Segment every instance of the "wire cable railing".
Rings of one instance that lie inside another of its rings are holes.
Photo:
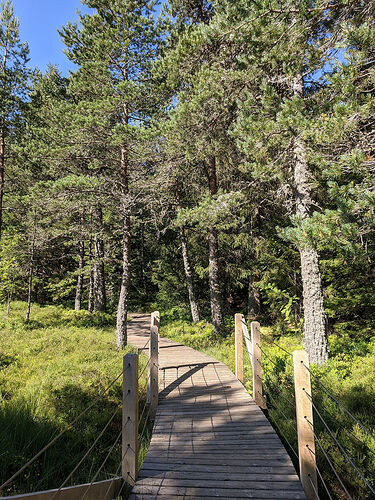
[[[61,437],[69,430],[73,428],[79,420],[91,410],[119,379],[123,376],[123,386],[122,409],[123,414],[121,431],[117,433],[103,460],[93,475],[89,484],[85,484],[74,487],[66,486],[93,451],[113,423],[121,408],[117,407],[110,416],[103,427],[78,462],[57,489],[49,491],[51,500],[56,497],[65,498],[65,492],[71,498],[69,491],[73,488],[77,488],[79,493],[83,490],[80,500],[84,500],[87,496],[107,499],[109,495],[119,496],[127,483],[134,485],[138,470],[138,443],[144,442],[145,431],[157,404],[158,384],[158,328],[159,316],[155,315],[149,336],[143,347],[138,350],[138,354],[131,354],[125,355],[123,369],[100,393],[71,423],[67,425],[15,473],[0,486],[0,491],[16,479]],[[107,487],[107,481],[97,483],[95,482],[112,456],[122,436],[122,456],[115,475],[108,482],[108,488],[103,497],[103,487]],[[147,392],[151,391],[151,404],[144,402],[140,418],[138,414],[138,390],[139,382],[143,377],[148,367],[149,372],[146,378]],[[138,364],[139,353],[144,352],[150,343],[149,360],[139,371]],[[117,476],[122,468],[122,479]],[[134,443],[135,438],[135,446],[123,443]],[[132,400],[125,403],[130,396]],[[29,498],[32,494],[24,496]],[[123,416],[125,411],[128,416]]]
[[[357,467],[353,462],[343,447],[334,434],[330,428],[314,403],[311,396],[306,391],[306,395],[309,399],[316,413],[319,417],[324,426],[335,443],[338,447],[342,454],[354,469],[362,480],[366,485],[371,492],[375,495],[375,491]],[[312,425],[310,421],[310,425]]]
[[[81,418],[89,412],[89,410],[93,408],[109,390],[123,374],[123,369],[119,375],[115,377],[107,387],[95,398],[93,402],[86,407],[71,423],[66,426],[53,438],[37,453],[30,459],[15,473],[0,486],[0,491],[13,482],[18,477],[44,453],[55,443],[68,431],[76,425]]]
[[[266,340],[266,343],[270,345],[274,345],[279,349],[286,353],[288,355],[293,358],[293,354],[288,351],[288,350],[281,346],[273,340],[272,341],[266,337],[262,337]]]
[[[114,419],[119,412],[120,408],[118,407],[107,422],[104,427],[95,439],[93,443],[85,453],[78,463],[69,474],[59,487],[50,500],[53,500],[56,496],[68,482],[79,468],[87,457],[88,457],[95,447],[98,442]]]
[[[329,457],[327,452],[322,445],[320,440],[318,436],[316,435],[315,431],[313,431],[315,439],[315,440],[327,461],[327,462],[330,466],[331,469],[340,483],[341,487],[347,496],[349,500],[353,500],[353,499],[348,491],[345,486],[345,485],[342,480],[336,469],[332,463]],[[310,453],[312,453],[312,449],[309,449]]]
[[[322,388],[329,397],[345,411],[347,415],[353,419],[362,429],[366,434],[374,440],[375,440],[375,436],[345,407],[325,386],[315,374],[305,365],[304,365],[310,374],[314,379]]]
[[[122,435],[122,429],[121,429],[116,438],[114,442],[110,448],[106,456],[93,476],[91,481],[83,495],[81,496],[80,500],[84,500],[86,496],[87,496],[89,492],[91,487],[103,469],[105,465],[108,461],[120,439]]]
[[[326,394],[359,427],[358,432],[363,432],[363,437],[375,440],[374,433],[346,408],[309,367],[307,354],[299,349],[292,353],[285,347],[265,336],[254,341],[253,332],[260,329],[259,323],[255,322],[251,324],[251,352],[249,352],[253,375],[253,397],[261,408],[270,410],[269,417],[273,425],[294,458],[298,460],[300,467],[301,480],[309,498],[319,499],[319,489],[331,500],[334,498],[338,487],[348,499],[352,500],[351,491],[358,487],[366,498],[369,492],[375,499],[375,488],[367,471],[362,470],[367,451],[375,455],[371,445],[356,435],[351,428],[342,423],[325,408],[321,410],[313,399],[311,390],[310,375],[319,394]],[[340,438],[343,431],[362,445],[358,455],[348,451]],[[249,337],[246,322],[242,316],[242,336],[246,341],[245,334]],[[237,337],[239,329],[236,324],[236,357],[243,352],[237,347],[240,341]],[[306,425],[310,428],[312,437],[306,437],[306,427],[302,424],[301,419],[307,421]],[[332,440],[334,447],[325,448],[324,443],[326,439]],[[281,357],[268,347],[274,347],[286,355]],[[293,360],[293,375],[291,381],[289,359]],[[308,384],[302,372],[306,368],[308,375]],[[317,417],[316,429],[314,429],[313,414]],[[293,441],[298,443],[298,453],[293,445]],[[325,419],[326,411],[329,416],[329,424]],[[315,454],[315,442],[320,452]],[[306,463],[306,453],[311,457]],[[253,356],[255,347],[258,355]],[[308,400],[307,404],[303,403],[303,398]],[[323,467],[324,460],[329,467]],[[346,472],[339,472],[343,466]],[[310,410],[306,410],[310,404]]]
[[[328,488],[328,487],[318,466],[316,464],[315,468],[319,478],[324,488],[326,493],[330,500],[333,500]],[[311,455],[313,455],[313,456],[316,461],[316,455],[308,446],[308,449]],[[313,484],[312,478],[310,473],[308,476],[311,483]]]

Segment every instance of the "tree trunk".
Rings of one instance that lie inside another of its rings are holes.
[[[184,229],[182,226],[180,229],[180,234],[182,253],[183,261],[188,290],[191,313],[193,322],[197,322],[200,320],[198,306],[195,295],[192,274],[191,269],[187,247],[187,243]]]
[[[189,299],[190,306],[192,318],[193,322],[200,322],[199,311],[198,306],[195,294],[194,287],[193,279],[190,262],[189,256],[188,254],[186,237],[184,228],[182,226],[180,229],[180,235],[182,254],[185,274],[187,283]],[[175,186],[175,192],[177,208],[178,210],[181,209],[181,203],[180,192],[178,180],[176,177]]]
[[[5,146],[4,127],[2,127],[0,131],[0,241],[2,236],[3,214],[3,202],[4,190],[5,176],[4,178],[5,172]]]
[[[128,304],[130,288],[130,275],[131,241],[130,230],[131,226],[129,196],[129,151],[124,143],[121,147],[121,157],[120,174],[122,186],[122,200],[123,226],[123,266],[120,293],[117,313],[116,336],[116,344],[118,348],[123,348],[127,343],[127,322]],[[127,48],[124,52],[123,80],[126,81],[129,79],[128,73],[129,61]],[[129,115],[128,104],[124,101],[123,108],[122,124],[126,127],[129,123]]]
[[[77,280],[75,300],[75,310],[77,311],[81,310],[82,299],[83,289],[83,278],[84,258],[85,248],[84,241],[80,241],[79,244],[79,272]]]
[[[8,317],[10,313],[10,307],[13,295],[14,287],[14,280],[13,278],[10,291],[8,295],[7,308],[6,316]]]
[[[29,267],[28,289],[27,311],[26,316],[26,321],[27,323],[30,319],[31,306],[32,288],[33,281],[34,263],[35,248],[36,228],[36,224],[34,219],[34,221],[33,233],[32,240],[31,253]]]
[[[145,224],[141,223],[141,274],[142,288],[144,296],[147,297],[147,286],[145,276],[145,230],[144,225]]]
[[[0,241],[2,237],[3,223],[3,198],[4,194],[5,174],[5,139],[6,123],[6,119],[5,110],[2,112],[5,113],[1,116],[0,137]],[[6,39],[4,50],[2,65],[2,72],[5,76],[7,70],[8,50],[8,44],[9,38],[6,33],[5,39]]]
[[[94,275],[93,284],[94,306],[94,311],[105,311],[106,307],[106,293],[105,282],[104,259],[104,243],[102,238],[96,234],[94,242]],[[97,221],[98,227],[102,230],[102,210],[100,206],[96,210]]]
[[[92,242],[92,238],[90,238],[89,245],[89,250],[90,272],[89,281],[88,302],[88,313],[92,313],[94,309],[94,272],[93,259]]]
[[[248,292],[248,299],[247,314],[250,319],[254,320],[258,315],[260,311],[260,300],[259,291],[254,287],[253,282],[252,280],[249,281]]]
[[[222,303],[222,296],[220,286],[219,275],[218,252],[218,237],[216,228],[212,226],[209,230],[209,278],[210,296],[212,320],[215,333],[222,334],[223,326]],[[208,175],[210,195],[213,196],[217,193],[216,161],[214,157],[209,162]]]
[[[304,327],[304,347],[308,353],[310,362],[320,365],[324,364],[328,358],[327,322],[324,309],[321,276],[319,268],[319,259],[318,250],[307,244],[299,249],[301,261],[301,268],[303,291]],[[294,144],[294,152],[295,156],[294,167],[294,177],[296,196],[296,215],[302,221],[306,220],[311,216],[312,198],[312,189],[310,181],[310,177],[309,166],[307,161],[305,144],[301,138],[297,137]],[[293,81],[293,90],[295,96],[303,97],[303,80],[300,76]]]
[[[123,216],[123,268],[120,292],[117,314],[116,343],[117,347],[122,348],[127,344],[127,315],[130,284],[130,255],[131,249],[130,226],[130,211],[128,195],[129,191],[128,184],[128,157],[126,147],[121,147],[121,172],[123,191],[122,190]]]

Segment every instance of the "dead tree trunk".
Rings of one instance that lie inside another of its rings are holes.
[[[147,297],[147,287],[145,273],[145,230],[144,225],[145,224],[141,223],[141,272],[142,290],[145,297]]]
[[[327,322],[323,302],[322,283],[319,265],[319,257],[317,249],[311,245],[307,244],[299,247],[300,255],[303,292],[304,326],[304,344],[305,348],[308,353],[310,362],[321,365],[327,361],[328,357]],[[297,136],[294,143],[294,177],[296,197],[296,215],[302,221],[306,220],[311,216],[312,198],[312,194],[311,177],[306,156],[306,148],[303,139]],[[295,96],[303,97],[303,80],[300,76],[293,81],[293,92]]]
[[[102,229],[102,208],[99,206],[96,211],[96,223],[99,230],[96,235],[94,241],[94,269],[93,284],[94,306],[94,311],[105,311],[106,307],[106,292],[105,281],[104,258],[104,243],[100,234]]]
[[[14,277],[12,280],[11,288],[8,294],[7,306],[7,310],[6,315],[8,317],[10,313],[10,308],[13,295],[14,287]]]
[[[3,198],[4,194],[5,174],[5,148],[4,125],[2,124],[0,132],[0,241],[2,236],[3,214]]]
[[[193,280],[190,262],[187,247],[187,243],[184,229],[182,226],[180,229],[180,236],[185,275],[187,283],[189,298],[191,313],[193,322],[199,322],[200,319],[199,314],[198,306],[195,295]]]
[[[36,226],[35,217],[34,220],[33,233],[32,237],[31,250],[29,266],[28,287],[28,295],[27,306],[26,321],[28,322],[30,319],[31,306],[32,290],[33,281],[34,267],[35,248],[36,230]]]
[[[198,322],[200,321],[198,305],[195,294],[193,278],[189,256],[188,252],[187,243],[184,227],[180,227],[180,236],[182,255],[187,286],[188,290],[189,300],[192,318],[193,322]],[[175,187],[175,191],[177,210],[181,209],[181,202],[179,184],[176,177]]]
[[[117,314],[116,343],[117,347],[122,348],[127,344],[127,318],[130,283],[130,260],[131,244],[130,229],[131,225],[130,220],[129,194],[128,177],[128,154],[126,148],[122,146],[121,151],[121,176],[122,182],[123,226],[123,268],[119,300]],[[125,109],[125,114],[126,124],[128,120],[126,106]]]
[[[94,275],[93,284],[94,306],[94,311],[105,311],[106,307],[106,297],[105,282],[104,259],[104,241],[100,238],[95,238],[94,245],[95,252]]]
[[[88,302],[88,313],[92,313],[94,309],[94,276],[93,255],[93,251],[92,249],[93,245],[92,238],[90,238],[89,245],[89,254],[90,270],[89,281]]]
[[[75,300],[75,310],[77,311],[81,310],[83,290],[83,270],[84,266],[85,246],[84,241],[80,241],[79,244],[79,262],[78,271],[79,273],[77,279],[76,291]]]
[[[255,320],[258,315],[260,311],[260,297],[259,292],[255,287],[253,284],[253,280],[252,278],[249,282],[248,291],[248,295],[247,314],[250,319]]]
[[[209,278],[210,296],[212,320],[215,333],[221,334],[223,327],[222,302],[222,296],[220,286],[218,256],[218,237],[216,228],[212,225],[209,230]],[[212,197],[217,194],[217,185],[216,162],[215,158],[211,158],[209,162],[208,170],[209,190]]]
[[[3,198],[4,194],[5,174],[5,143],[6,123],[6,119],[5,110],[4,110],[0,120],[1,124],[0,125],[0,241],[2,236],[3,222]],[[3,57],[2,66],[1,70],[4,75],[6,74],[8,57],[9,50],[8,46],[9,38],[10,37],[6,36],[6,40]]]

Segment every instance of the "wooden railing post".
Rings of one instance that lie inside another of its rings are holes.
[[[148,384],[149,391],[150,417],[151,422],[155,419],[158,403],[158,359],[159,329],[155,326],[151,327],[150,336],[149,359],[149,386]]]
[[[253,385],[253,398],[260,408],[266,409],[266,403],[263,394],[262,372],[261,357],[261,345],[260,324],[257,322],[252,322],[251,325],[252,356]]]
[[[151,313],[151,328],[155,326],[158,330],[158,335],[159,337],[160,321],[160,313],[159,311],[155,311]]]
[[[316,463],[315,446],[313,422],[313,410],[311,400],[312,393],[311,389],[310,372],[305,368],[309,366],[308,356],[306,351],[301,350],[293,352],[295,393],[298,442],[300,477],[307,499],[308,500],[320,500],[317,494],[318,488],[317,484]]]
[[[151,327],[156,326],[159,330],[160,324],[160,315],[159,311],[156,311],[151,313]]]
[[[131,354],[124,355],[123,362],[123,401],[122,424],[122,479],[131,486],[134,486],[136,480],[138,468],[138,354]]]
[[[237,313],[235,316],[235,374],[238,380],[243,383],[244,379],[243,374],[243,336],[242,323],[244,319],[242,314]]]

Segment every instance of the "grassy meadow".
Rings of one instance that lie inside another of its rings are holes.
[[[77,312],[54,306],[32,306],[31,322],[25,323],[26,304],[20,302],[12,303],[10,313],[7,318],[5,305],[0,308],[0,479],[1,483],[12,475],[98,397],[97,403],[67,432],[2,493],[8,495],[59,487],[87,451],[122,401],[122,377],[118,379],[104,396],[102,391],[122,372],[122,359],[124,354],[133,350],[129,347],[121,352],[115,349],[113,318],[110,314]],[[120,409],[92,452],[73,475],[66,485],[90,482],[121,430],[121,411]],[[97,479],[108,479],[115,475],[121,457],[121,438]],[[146,371],[140,381],[141,393],[141,411],[145,400]],[[140,356],[140,373],[146,361],[146,357]],[[149,432],[148,428],[142,449],[144,454]]]
[[[104,396],[103,391],[122,370],[122,358],[124,353],[133,351],[129,346],[123,353],[116,350],[114,342],[114,319],[110,314],[77,312],[58,306],[32,306],[32,319],[28,323],[24,321],[26,306],[23,302],[12,303],[9,317],[4,306],[0,307],[0,481],[5,481],[98,397],[97,404],[16,480],[3,494],[11,495],[16,493],[42,490],[60,486],[86,452],[121,402],[122,392],[120,377]],[[373,433],[375,433],[375,337],[362,341],[343,332],[330,337],[331,359],[324,368],[313,368],[313,372],[330,392]],[[293,373],[292,360],[287,352],[302,348],[299,335],[275,335],[270,327],[262,327],[263,374],[269,417],[294,460],[290,446],[297,450],[295,425]],[[375,442],[328,395],[314,378],[312,389],[314,404],[352,460],[370,484],[374,485],[375,471]],[[215,336],[211,325],[203,321],[197,324],[162,313],[161,334],[206,353],[225,363],[234,371],[234,334],[229,334],[223,339]],[[364,483],[343,456],[316,413],[315,429],[321,443],[345,482],[354,500],[371,499]],[[98,443],[67,484],[77,484],[91,480],[114,442],[121,428],[121,412],[119,411]],[[318,464],[330,488],[333,499],[345,498],[318,445]],[[97,479],[106,479],[115,476],[121,456],[119,443]],[[245,386],[251,394],[252,387],[250,362],[245,349],[244,354]],[[145,401],[146,372],[141,377],[141,412]],[[150,431],[148,427],[141,448],[142,455],[146,452]],[[233,320],[227,322],[228,332],[234,332]],[[140,356],[140,372],[145,364],[147,358]]]

